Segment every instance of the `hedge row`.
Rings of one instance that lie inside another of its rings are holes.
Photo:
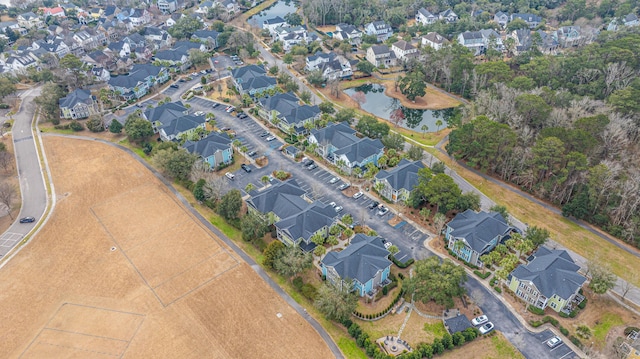
[[[550,316],[546,316],[540,321],[531,321],[530,324],[534,327],[538,327],[545,323],[549,323],[560,330],[560,331],[563,335],[568,336],[570,331],[562,326],[561,326],[558,320]],[[570,336],[569,338],[573,343],[573,340]]]
[[[528,308],[529,311],[535,314],[540,315],[544,315],[544,310],[539,308],[532,305],[529,305]]]
[[[392,255],[389,257],[395,265],[402,269],[409,267],[409,266],[415,262],[416,261],[412,258],[408,260],[405,262],[401,262],[398,260]]]
[[[353,314],[357,317],[361,318],[362,319],[376,319],[388,313],[397,303],[404,293],[404,289],[401,289],[398,293],[394,299],[385,310],[382,311],[374,314],[363,314],[356,311]]]
[[[483,273],[478,270],[473,270],[474,274],[475,274],[482,279],[484,279],[488,278],[491,274],[491,272],[487,272]]]

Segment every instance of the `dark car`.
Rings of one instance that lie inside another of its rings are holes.
[[[247,153],[248,156],[252,157],[256,155],[256,151],[251,151]]]
[[[249,116],[245,113],[240,113],[238,116],[239,119],[244,119],[248,117]]]
[[[171,88],[175,88],[175,89],[179,88],[179,85],[175,84],[170,85]]]
[[[31,223],[35,221],[35,219],[36,218],[28,216],[30,217],[24,217],[19,220],[20,223]]]
[[[373,209],[377,207],[381,203],[377,201],[373,201],[372,203],[368,205],[369,210],[370,209]]]
[[[269,132],[265,131],[261,133],[260,136],[260,137],[264,137],[269,135]]]
[[[221,105],[217,103],[214,103],[212,106],[212,108],[216,108]]]
[[[242,164],[241,167],[245,172],[249,173],[251,172],[251,168],[245,164]]]
[[[309,170],[313,170],[317,168],[318,166],[314,163],[311,164],[306,167]]]

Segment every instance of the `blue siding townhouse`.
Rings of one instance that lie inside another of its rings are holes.
[[[321,112],[317,105],[311,106],[304,104],[300,104],[301,101],[292,92],[277,94],[267,98],[261,98],[259,102],[260,106],[259,114],[265,119],[273,123],[276,122],[278,128],[289,134],[293,127],[296,134],[304,134],[308,132],[305,127],[305,124],[312,123],[320,117]]]
[[[221,165],[231,163],[233,156],[233,150],[231,145],[232,141],[225,132],[221,134],[213,132],[199,141],[186,141],[183,146],[190,153],[198,154],[210,169],[215,169]]]
[[[232,76],[236,87],[241,95],[248,94],[252,97],[258,93],[263,92],[276,87],[276,79],[273,77],[267,76],[264,67],[255,65],[249,65],[232,70]]]
[[[112,77],[108,82],[110,89],[121,96],[126,100],[139,99],[148,93],[149,89],[155,85],[161,84],[165,82],[169,79],[169,74],[166,68],[149,64],[135,64],[128,75],[121,75],[116,77]]]
[[[175,141],[183,139],[189,139],[200,127],[203,131],[206,127],[206,120],[204,116],[186,115],[171,120],[167,123],[162,125],[159,129],[160,138],[164,141]]]
[[[344,280],[349,279],[353,280],[354,290],[361,296],[366,296],[373,297],[379,288],[381,288],[389,283],[388,277],[390,272],[391,262],[388,258],[390,252],[384,248],[384,243],[382,237],[372,237],[359,233],[354,236],[350,245],[340,252],[331,251],[321,261],[322,272],[326,279],[335,284],[340,285],[344,284]]]
[[[396,167],[388,171],[384,170],[379,171],[375,177],[374,184],[381,183],[383,186],[380,194],[389,200],[395,202],[407,200],[414,188],[418,183],[418,171],[426,166],[420,161],[410,161],[406,159],[402,159]]]
[[[510,238],[510,233],[514,230],[500,213],[496,212],[476,212],[470,209],[464,212],[459,214],[450,222],[446,226],[445,238],[448,243],[448,248],[454,252],[457,256],[473,265],[482,266],[479,257],[490,252],[500,243]]]
[[[305,198],[305,192],[293,178],[289,180],[275,184],[261,191],[254,190],[250,192],[251,197],[246,201],[249,212],[256,214],[264,220],[270,225],[300,213],[310,205]]]
[[[300,212],[294,214],[275,223],[277,234],[277,238],[286,245],[297,245],[305,251],[312,251],[317,246],[310,240],[314,235],[318,234],[326,239],[329,235],[329,228],[335,224],[337,220],[337,214],[331,205],[316,201],[308,206]]]
[[[163,125],[167,124],[174,119],[182,117],[188,114],[189,110],[183,105],[181,101],[176,102],[166,103],[151,109],[144,111],[143,117],[151,123],[154,131],[154,133],[158,133],[160,129]]]

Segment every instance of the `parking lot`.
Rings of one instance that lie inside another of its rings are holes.
[[[551,330],[545,330],[539,333],[535,333],[534,335],[544,346],[544,351],[548,354],[547,358],[562,359],[578,359],[579,357],[573,352],[571,348],[564,343],[565,338],[563,338],[563,342],[551,348],[547,345],[547,341],[555,336]]]

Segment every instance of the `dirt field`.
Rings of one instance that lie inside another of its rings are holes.
[[[0,270],[0,358],[81,358],[218,358],[331,357],[331,352],[318,334],[245,263],[222,242],[201,225],[149,171],[121,151],[96,142],[47,137],[44,141],[55,186],[57,201],[53,214],[40,233],[12,260]]]

